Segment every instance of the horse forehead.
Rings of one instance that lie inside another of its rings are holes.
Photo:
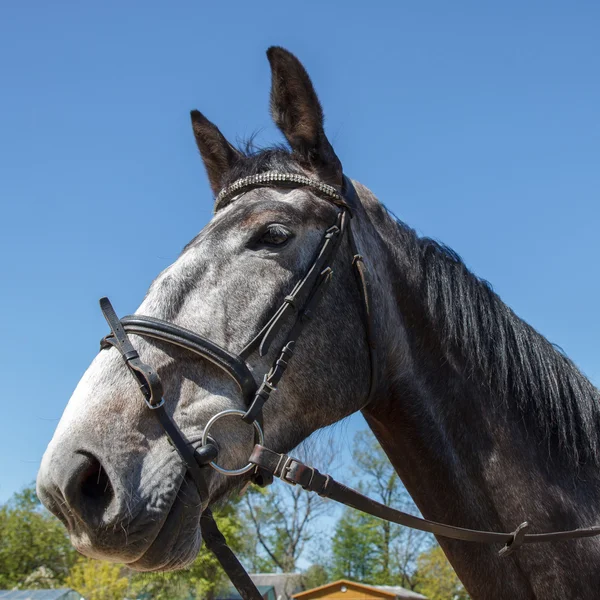
[[[217,213],[207,228],[210,232],[214,228],[220,230],[237,225],[245,228],[262,223],[270,217],[278,217],[288,220],[295,225],[320,226],[330,221],[336,209],[330,202],[320,199],[304,188],[285,189],[281,188],[257,188],[243,194],[226,207]]]
[[[248,192],[218,213],[184,249],[178,259],[157,276],[151,285],[148,294],[136,312],[169,320],[176,316],[190,290],[196,286],[201,278],[206,280],[206,274],[220,272],[220,267],[224,264],[231,268],[232,276],[237,271],[234,257],[250,231],[269,221],[277,221],[290,226],[298,232],[302,229],[313,228],[319,231],[331,224],[337,209],[328,202],[316,197],[304,189],[285,190],[270,188],[260,188]],[[239,268],[248,267],[240,263]],[[304,253],[298,252],[299,257]],[[215,293],[219,286],[215,286]]]

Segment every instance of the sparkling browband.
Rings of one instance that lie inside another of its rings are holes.
[[[345,206],[346,204],[338,190],[334,187],[317,180],[301,174],[286,173],[274,171],[266,172],[242,178],[225,188],[217,195],[214,210],[215,214],[220,209],[229,204],[234,197],[247,190],[257,186],[270,186],[275,187],[288,185],[294,187],[306,186],[326,195],[336,204]]]

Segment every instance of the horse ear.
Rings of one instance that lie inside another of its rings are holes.
[[[242,154],[230,144],[216,126],[197,110],[192,110],[191,118],[194,136],[206,169],[211,187],[215,195],[222,189],[224,177],[234,164],[242,158]]]
[[[287,139],[292,149],[298,156],[301,162],[314,171],[326,182],[336,185],[342,185],[342,166],[324,132],[324,120],[322,108],[308,74],[298,59],[288,51],[280,47],[271,47],[266,51],[272,73],[270,104],[272,118]]]

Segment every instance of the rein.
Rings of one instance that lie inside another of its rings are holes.
[[[342,190],[304,175],[271,171],[238,180],[220,192],[216,198],[215,212],[233,202],[242,194],[258,187],[294,188],[307,187],[339,208],[335,223],[325,231],[320,247],[309,269],[254,338],[236,355],[196,333],[163,320],[137,315],[118,318],[108,298],[100,299],[100,307],[112,333],[101,340],[101,349],[113,347],[119,351],[129,369],[138,381],[144,400],[184,463],[199,492],[202,509],[200,524],[204,540],[244,600],[261,600],[262,596],[220,532],[208,506],[209,498],[205,473],[208,466],[227,476],[241,475],[252,471],[255,484],[268,485],[276,477],[291,485],[299,485],[304,489],[387,521],[452,539],[471,542],[504,544],[498,555],[508,556],[524,543],[549,542],[600,535],[600,526],[574,530],[532,534],[525,532],[530,525],[524,521],[511,533],[478,531],[444,524],[417,517],[377,502],[285,454],[279,454],[265,447],[262,426],[262,409],[283,376],[293,355],[298,339],[312,318],[326,292],[333,275],[332,267],[343,239],[347,235],[352,256],[352,266],[362,302],[364,329],[369,352],[370,374],[369,394],[365,404],[370,402],[377,386],[377,359],[372,317],[370,292],[363,258],[357,248],[351,225],[352,210],[360,203],[352,182],[344,176]],[[214,415],[205,426],[200,447],[196,449],[167,413],[160,378],[152,367],[143,363],[128,337],[130,333],[176,345],[211,362],[234,380],[244,401],[247,410],[226,410]],[[219,452],[218,444],[209,436],[210,428],[220,419],[234,416],[254,427],[256,443],[247,465],[238,469],[226,469],[216,463]],[[294,316],[294,322],[273,363],[258,386],[246,360],[255,350],[264,357],[282,328]]]

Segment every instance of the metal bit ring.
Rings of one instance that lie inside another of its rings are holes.
[[[241,417],[245,416],[245,411],[234,409],[228,409],[216,414],[207,422],[202,435],[202,446],[207,445],[210,428],[213,426],[215,422],[224,417],[235,415]],[[233,476],[245,474],[256,467],[252,462],[243,467],[238,469],[226,469],[217,464],[215,461],[210,461],[210,466],[218,472],[227,476]],[[252,424],[255,430],[258,439],[258,443],[262,445],[264,441],[264,437],[262,429],[257,421],[253,421]]]

